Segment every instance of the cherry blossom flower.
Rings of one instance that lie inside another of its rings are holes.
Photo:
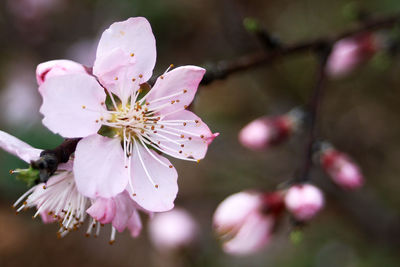
[[[47,182],[36,185],[31,188],[25,193],[14,203],[13,207],[17,208],[16,213],[27,208],[36,208],[37,210],[33,217],[41,216],[44,223],[50,223],[58,221],[61,227],[58,232],[58,237],[63,237],[68,233],[79,228],[89,216],[89,224],[87,234],[90,234],[95,227],[97,236],[100,230],[100,224],[112,223],[110,243],[114,242],[116,231],[123,232],[127,227],[134,238],[140,233],[142,226],[137,209],[137,205],[129,196],[128,192],[125,191],[113,198],[107,199],[90,199],[81,194],[77,188],[72,170],[74,162],[70,161],[64,164],[60,164],[56,172]],[[15,155],[28,163],[39,158],[42,150],[34,148],[14,137],[0,130],[0,147],[10,153]],[[10,171],[17,174],[20,170]]]
[[[180,159],[197,162],[205,156],[208,146],[217,135],[212,133],[205,123],[193,113],[185,109],[192,101],[205,70],[195,66],[184,66],[166,72],[158,78],[153,88],[145,95],[140,85],[146,82],[151,77],[156,58],[155,40],[149,22],[144,18],[139,17],[112,24],[103,34],[98,45],[93,71],[94,76],[84,73],[71,73],[50,77],[38,88],[44,100],[40,111],[44,115],[43,124],[52,131],[67,138],[76,137],[84,137],[76,146],[74,172],[78,189],[86,196],[92,198],[102,197],[107,198],[114,197],[126,189],[134,201],[146,210],[159,212],[171,209],[178,190],[176,172],[169,160],[157,153],[158,152]],[[101,127],[107,127],[111,133],[110,137],[97,134]],[[107,107],[106,102],[107,94],[110,100],[112,107]]]
[[[351,37],[340,40],[336,42],[333,48],[330,56],[327,63],[327,74],[333,77],[341,77],[351,72],[357,67],[364,62],[368,60],[378,51],[379,47],[379,43],[375,35],[370,33],[366,33],[355,37]]]
[[[173,210],[166,212],[154,214],[154,218],[152,218],[149,223],[149,232],[151,240],[155,247],[161,251],[171,251],[182,248],[190,246],[194,242],[198,236],[198,226],[196,222],[193,218],[187,211],[178,208],[174,208]]]
[[[259,118],[253,121],[248,124],[240,131],[239,136],[239,140],[242,145],[250,149],[255,150],[263,150],[268,148],[272,145],[275,145],[283,142],[288,139],[293,132],[299,128],[302,121],[302,117],[304,116],[303,112],[297,109],[295,109],[290,112],[286,114],[279,116],[272,117],[266,116]]]
[[[314,217],[322,208],[324,204],[324,200],[322,192],[316,187],[310,184],[301,184],[290,187],[285,196],[285,203],[286,207],[293,215],[297,220],[302,221],[307,221]]]
[[[323,168],[329,175],[335,183],[342,187],[346,189],[356,189],[362,186],[364,182],[364,179],[361,171],[358,165],[351,160],[348,155],[344,154],[331,147],[330,147],[323,150],[320,154],[320,161]]]
[[[248,191],[243,191],[230,196],[220,203],[213,216],[213,222],[215,230],[223,243],[223,249],[226,253],[238,255],[244,255],[254,253],[266,246],[270,241],[276,223],[283,209],[283,201],[282,196],[278,193],[264,194]]]

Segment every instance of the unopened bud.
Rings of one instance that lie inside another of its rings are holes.
[[[346,189],[355,189],[360,187],[364,184],[364,179],[360,169],[357,164],[352,161],[346,154],[339,152],[333,148],[329,148],[321,152],[320,161],[323,168],[329,175],[335,183],[342,187]]]
[[[296,109],[284,115],[273,117],[269,117],[267,116],[259,118],[251,122],[242,129],[239,134],[239,140],[242,145],[250,149],[257,150],[262,150],[267,148],[271,145],[279,144],[287,140],[294,131],[299,128],[299,126],[303,120],[304,113],[300,110]]]
[[[355,37],[351,37],[340,40],[334,45],[330,56],[327,63],[327,74],[333,77],[341,77],[348,74],[360,65],[368,60],[378,51],[380,46],[376,36],[371,33],[365,33]]]
[[[285,196],[285,203],[286,207],[298,221],[307,221],[314,217],[322,208],[324,204],[324,200],[322,192],[316,187],[309,184],[293,185],[287,192]]]

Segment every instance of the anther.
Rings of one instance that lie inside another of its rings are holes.
[[[155,188],[159,188],[159,185],[157,184],[156,183]]]
[[[188,124],[185,122],[184,121],[183,126],[186,126]]]
[[[132,78],[132,82],[135,82],[137,80],[134,78]]]
[[[180,150],[179,152],[181,155],[182,151],[182,150]]]
[[[135,193],[133,193],[132,196],[134,197],[138,194]]]
[[[182,149],[184,146],[184,144],[181,144]]]
[[[9,170],[9,174],[13,174],[15,172],[13,170]]]
[[[180,137],[183,138],[184,138],[184,135],[182,133]]]
[[[199,124],[199,120],[195,120],[196,125],[198,122]]]
[[[130,56],[133,57],[134,55],[134,53],[131,53]]]
[[[200,138],[204,138],[204,135],[200,135]]]
[[[185,89],[184,88],[183,93],[187,93],[187,89]]]
[[[188,107],[188,105],[184,105],[184,109],[187,109]]]
[[[143,78],[143,75],[141,74],[139,74],[139,78]]]
[[[173,168],[173,165],[169,165],[169,168]]]
[[[118,77],[115,77],[114,80],[118,80]]]
[[[173,100],[172,99],[171,104],[174,104],[175,102],[175,100]]]
[[[100,121],[98,120],[94,121],[97,123]]]
[[[161,74],[160,79],[164,79],[164,76],[162,75]]]
[[[159,126],[161,127],[162,130],[164,127],[164,125]]]
[[[192,137],[187,138],[190,140],[192,140]]]
[[[84,105],[82,105],[82,109],[86,109],[86,106]]]

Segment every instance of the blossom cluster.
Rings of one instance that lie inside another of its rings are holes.
[[[178,191],[177,172],[165,155],[184,160],[198,162],[205,157],[208,146],[218,134],[214,134],[200,118],[187,109],[193,100],[205,70],[196,66],[184,66],[173,69],[169,68],[156,81],[150,91],[146,82],[151,78],[156,60],[156,43],[150,24],[145,18],[138,17],[119,22],[113,23],[102,35],[97,48],[96,59],[92,69],[70,60],[53,60],[37,65],[36,76],[43,102],[39,112],[44,116],[43,123],[49,130],[66,138],[80,138],[74,153],[66,163],[60,164],[54,174],[45,182],[35,185],[19,198],[14,205],[18,212],[26,208],[36,207],[35,217],[40,215],[45,223],[58,221],[61,227],[58,233],[60,237],[88,222],[87,234],[99,234],[102,225],[111,224],[111,234],[110,243],[114,242],[116,233],[128,229],[132,236],[138,236],[142,227],[139,211],[149,214],[171,210]],[[38,160],[42,154],[42,150],[35,148],[0,130],[0,147],[29,163]],[[35,176],[38,171],[31,167],[26,170],[11,171],[18,174]]]

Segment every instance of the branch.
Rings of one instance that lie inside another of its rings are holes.
[[[35,169],[39,169],[39,178],[40,182],[46,182],[52,174],[56,171],[59,164],[68,162],[71,155],[75,151],[77,144],[82,138],[73,138],[71,139],[65,139],[63,143],[62,143],[57,147],[53,149],[49,150],[44,150],[40,155],[39,159],[31,162],[31,166]]]
[[[299,174],[296,178],[296,182],[305,182],[309,180],[309,173],[311,168],[313,164],[313,159],[314,145],[316,141],[316,133],[317,129],[316,125],[319,108],[321,103],[323,90],[324,86],[324,82],[326,77],[325,70],[326,64],[331,51],[331,44],[326,43],[323,47],[322,45],[317,52],[318,62],[316,77],[313,93],[308,104],[308,115],[309,127],[308,138],[305,149],[305,157],[303,166],[301,169]]]
[[[261,65],[270,63],[279,58],[290,55],[318,50],[322,46],[328,44],[331,46],[336,42],[341,39],[372,31],[393,27],[396,23],[400,22],[400,14],[396,14],[391,16],[366,20],[358,26],[352,29],[340,33],[333,36],[327,36],[309,41],[305,41],[289,45],[282,45],[278,47],[270,52],[263,52],[263,51],[239,57],[239,58],[231,60],[223,60],[206,66],[207,71],[201,83],[202,85],[207,85],[216,80],[223,79],[229,75],[234,73]]]

